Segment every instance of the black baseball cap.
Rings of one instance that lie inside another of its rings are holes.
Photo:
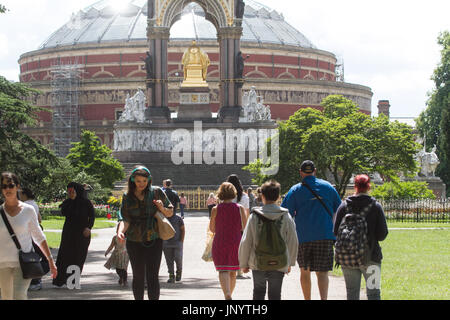
[[[314,163],[310,160],[305,160],[301,165],[301,166],[300,170],[304,173],[309,174],[314,172],[315,168],[315,167]]]

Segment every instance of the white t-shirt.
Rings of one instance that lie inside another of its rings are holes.
[[[242,196],[240,202],[238,202],[238,204],[242,205],[245,209],[249,209],[249,198],[247,194],[246,193],[242,193]],[[237,203],[237,199],[236,197],[234,200],[233,198],[233,202],[236,203]]]
[[[46,238],[39,225],[35,209],[30,205],[22,202],[23,208],[16,216],[11,217],[4,208],[6,216],[24,252],[29,252],[33,249],[32,242],[32,238],[36,244],[42,243]],[[7,229],[3,219],[0,214],[0,268],[19,267],[18,250]]]

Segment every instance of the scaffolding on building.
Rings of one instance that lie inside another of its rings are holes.
[[[76,64],[62,64],[59,62],[51,67],[51,72],[52,78],[51,82],[52,94],[51,102],[52,114],[52,126],[54,143],[53,148],[57,156],[64,157],[68,154],[73,142],[79,141],[80,137],[80,107],[79,102],[80,90],[84,65]]]
[[[342,56],[338,56],[337,58],[337,62],[335,68],[336,81],[341,82],[345,82],[345,75],[344,60]]]

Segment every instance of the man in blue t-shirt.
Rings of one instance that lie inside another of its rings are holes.
[[[333,186],[328,182],[324,180],[316,178],[316,169],[314,164],[311,160],[307,160],[302,163],[300,170],[300,174],[303,182],[292,186],[282,203],[282,207],[287,208],[294,218],[296,225],[297,234],[299,241],[299,250],[297,259],[301,272],[300,282],[305,300],[311,300],[311,282],[310,271],[316,272],[321,299],[326,301],[328,294],[328,272],[333,270],[333,261],[334,257],[333,244],[336,239],[333,233],[333,216],[341,202],[339,195]],[[308,186],[313,190],[311,191]],[[319,200],[316,195],[321,199]]]

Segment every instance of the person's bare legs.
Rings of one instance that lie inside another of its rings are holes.
[[[328,271],[324,271],[326,272],[316,272],[316,274],[318,282],[319,293],[321,298],[321,300],[327,300],[328,295],[329,279],[328,275]]]
[[[311,300],[311,273],[309,268],[305,269],[301,268],[301,273],[300,280],[304,298],[304,300]],[[318,283],[319,293],[322,300],[327,300],[329,283],[328,271],[324,272],[316,272],[317,281]]]
[[[219,271],[219,278],[220,284],[224,294],[226,300],[230,300],[232,295],[231,284],[231,277],[230,273],[232,272],[224,271]],[[236,277],[236,273],[234,271],[234,273]]]
[[[311,300],[311,277],[309,268],[305,269],[304,268],[300,268],[301,273],[300,277],[300,281],[304,298],[304,300]]]
[[[237,274],[236,272],[229,272],[230,280],[230,285],[231,295],[233,294],[236,284],[236,280]]]

